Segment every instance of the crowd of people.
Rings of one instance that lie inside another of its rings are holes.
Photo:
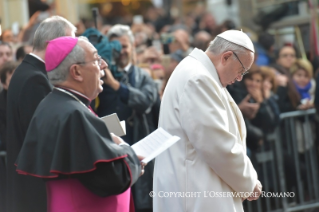
[[[0,169],[7,172],[0,171],[0,211],[21,211],[26,211],[12,200],[16,198],[24,205],[30,206],[30,212],[46,208],[45,185],[37,190],[34,185],[39,182],[16,173],[16,162],[25,138],[32,137],[27,131],[29,126],[37,128],[39,123],[50,130],[45,121],[37,123],[31,119],[39,103],[55,86],[70,92],[91,108],[99,118],[116,112],[120,120],[126,121],[126,134],[122,139],[130,146],[157,129],[162,98],[171,75],[182,60],[187,57],[196,48],[205,52],[213,39],[224,31],[238,28],[230,19],[217,26],[212,14],[199,8],[185,17],[183,22],[178,18],[167,20],[158,10],[153,8],[145,15],[145,23],[131,23],[99,26],[98,31],[111,42],[119,42],[121,50],[116,62],[117,70],[113,71],[110,67],[105,69],[101,94],[91,95],[93,101],[82,100],[80,95],[69,89],[80,83],[81,72],[75,67],[70,76],[65,76],[61,73],[51,72],[63,61],[59,61],[52,67],[47,67],[49,63],[46,49],[48,41],[64,36],[80,36],[93,26],[93,22],[81,21],[75,26],[61,17],[53,16],[40,23],[38,17],[40,13],[35,13],[26,28],[18,35],[13,35],[9,28],[2,32],[0,44],[0,77],[1,83],[0,104],[0,151],[7,151],[7,161],[0,159]],[[298,110],[305,110],[319,106],[319,98],[315,98],[319,93],[315,78],[319,80],[318,72],[319,66],[317,57],[312,61],[300,57],[294,45],[288,43],[278,49],[274,49],[274,37],[266,32],[260,33],[255,43],[255,58],[251,68],[245,67],[237,54],[233,54],[246,72],[241,81],[227,86],[229,92],[241,111],[247,128],[247,154],[254,164],[254,155],[263,146],[267,146],[267,135],[280,126],[280,113]],[[133,195],[135,210],[141,212],[152,211],[152,198],[148,195],[153,189],[153,175],[154,165],[151,161],[145,168],[145,173],[138,179],[123,182],[122,192],[132,181],[136,181],[131,191]],[[94,193],[103,194],[103,184],[93,184],[81,175],[76,177]],[[63,167],[62,161],[55,161],[58,165],[58,171],[67,173],[88,171],[88,167]],[[80,51],[69,58],[70,64],[63,64],[70,67],[72,62],[85,65],[90,58],[79,57]],[[136,177],[138,160],[132,156],[128,161]],[[119,151],[117,155],[101,155],[102,160],[110,160],[126,152]],[[48,170],[33,173],[51,177]],[[37,195],[39,203],[34,206],[29,202]],[[85,85],[87,90],[96,83],[92,80]],[[23,156],[19,156],[18,165],[23,166]],[[31,194],[21,192],[21,188],[32,190]],[[39,69],[38,73],[30,74],[28,70]],[[79,38],[82,43],[88,46],[87,40]],[[99,52],[102,57],[101,62],[108,60]],[[95,173],[97,179],[104,173]],[[52,195],[57,195],[60,191],[52,191]],[[16,79],[10,84],[11,78],[15,75]],[[54,109],[49,101],[46,106]],[[54,89],[51,96],[58,95]],[[72,49],[62,57],[71,54]],[[120,168],[126,164],[117,164]],[[68,78],[70,84],[64,82]],[[79,119],[86,119],[85,115]],[[54,111],[45,110],[49,113]]]

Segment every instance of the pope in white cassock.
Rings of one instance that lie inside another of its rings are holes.
[[[226,86],[242,79],[242,77],[252,65],[254,58],[254,47],[248,36],[241,31],[229,30],[218,35],[210,44],[206,52],[195,49],[177,66],[169,80],[163,96],[160,112],[159,126],[173,135],[179,136],[181,140],[156,158],[153,187],[155,196],[153,202],[154,212],[236,212],[243,211],[242,202],[244,198],[236,197],[236,192],[254,192],[254,195],[249,196],[248,200],[257,200],[261,192],[261,185],[258,179],[257,174],[250,160],[246,154],[246,127],[240,110],[228,92]],[[235,198],[228,194],[219,192],[233,192]]]

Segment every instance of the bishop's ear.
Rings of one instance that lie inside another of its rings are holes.
[[[70,77],[76,81],[82,82],[83,80],[83,69],[82,69],[80,64],[74,64],[70,67],[69,71]]]

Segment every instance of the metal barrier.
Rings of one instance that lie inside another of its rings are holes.
[[[266,193],[271,192],[270,194],[288,194],[295,194],[288,197],[261,197],[259,200],[251,202],[245,201],[244,205],[245,211],[252,212],[279,212],[302,211],[315,208],[319,208],[319,182],[318,167],[317,146],[315,142],[313,129],[315,125],[312,123],[316,112],[314,108],[306,111],[297,111],[280,114],[281,123],[275,132],[267,135],[267,142],[262,145],[261,150],[255,153],[255,167],[259,173],[259,177],[263,185],[263,189]]]

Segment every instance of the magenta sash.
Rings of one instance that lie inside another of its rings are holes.
[[[130,212],[134,211],[134,207],[132,204],[131,193],[130,188],[121,194],[107,197],[100,197],[96,195],[90,191],[85,187],[76,179],[63,179],[61,180],[54,180],[46,182],[48,202],[48,212],[90,212],[88,211],[97,212]]]

